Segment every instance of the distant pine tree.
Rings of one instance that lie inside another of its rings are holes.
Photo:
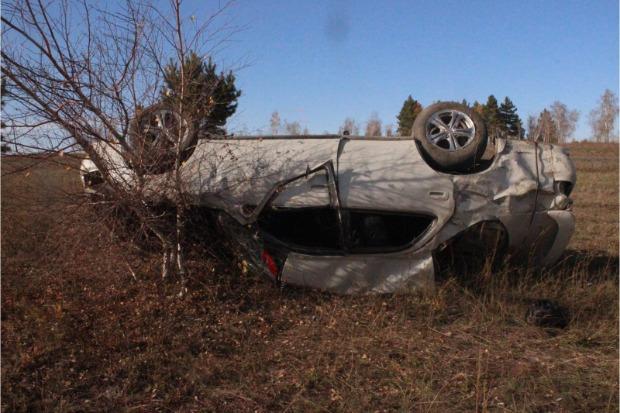
[[[509,98],[506,96],[499,108],[499,127],[501,131],[505,133],[510,137],[518,139],[523,139],[524,136],[523,125],[521,120],[517,113],[517,108]]]
[[[241,93],[235,86],[235,77],[232,72],[217,74],[216,65],[211,59],[205,60],[193,51],[185,59],[183,66],[186,88],[183,92],[184,98],[183,104],[187,107],[191,115],[201,121],[201,130],[210,133],[225,133],[223,128],[228,118],[237,110],[237,100]],[[164,76],[166,87],[162,91],[162,101],[173,104],[177,103],[181,93],[181,73],[178,66],[172,62],[164,68]]]
[[[398,134],[402,136],[410,136],[412,132],[412,127],[416,117],[422,110],[422,105],[418,101],[413,99],[410,94],[404,102],[401,111],[397,117],[398,121]]]
[[[486,104],[482,107],[482,115],[485,122],[490,135],[495,136],[501,133],[502,129],[502,124],[499,111],[498,103],[494,95],[490,95],[487,100]]]

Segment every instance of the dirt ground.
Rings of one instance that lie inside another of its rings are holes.
[[[59,157],[49,161],[2,158],[2,364],[2,411],[99,411],[228,411],[232,412],[311,411],[452,411],[569,412],[618,411],[618,145],[579,143],[569,146],[579,172],[573,198],[578,227],[566,253],[556,266],[540,271],[509,269],[480,275],[476,280],[464,280],[455,275],[440,283],[436,296],[393,296],[345,297],[291,289],[279,290],[254,275],[216,263],[208,250],[195,252],[190,261],[190,294],[179,299],[177,284],[159,280],[157,257],[143,256],[116,240],[80,198],[75,163]],[[523,317],[530,302],[541,297],[556,300],[569,310],[571,320],[567,329],[544,329],[527,324]]]

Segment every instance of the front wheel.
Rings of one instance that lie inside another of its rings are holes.
[[[474,168],[480,160],[486,148],[488,138],[485,125],[480,115],[467,106],[453,102],[440,102],[426,108],[418,114],[413,125],[413,136],[421,145],[425,153],[439,169],[449,172],[466,172]]]

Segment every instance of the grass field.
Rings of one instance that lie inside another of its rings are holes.
[[[250,274],[215,263],[207,252],[197,251],[190,261],[190,295],[177,298],[178,285],[160,282],[156,258],[135,254],[129,247],[114,241],[109,232],[73,193],[80,193],[74,163],[33,161],[37,167],[23,170],[25,160],[5,157],[2,163],[2,389],[2,411],[50,411],[228,411],[232,412],[309,411],[394,411],[449,412],[453,411],[566,412],[618,411],[618,145],[580,143],[569,146],[578,168],[578,181],[574,194],[577,229],[567,252],[557,266],[540,272],[510,269],[463,281],[457,277],[442,281],[435,296],[340,297],[310,291],[278,290]],[[529,302],[539,298],[555,299],[570,310],[571,322],[565,330],[548,330],[526,324],[523,317]]]

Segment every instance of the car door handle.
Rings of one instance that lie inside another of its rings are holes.
[[[436,199],[444,200],[448,200],[449,199],[449,195],[447,192],[441,191],[430,191],[429,194],[430,197]]]
[[[312,190],[317,189],[325,189],[327,188],[327,184],[313,184],[315,185],[311,185],[310,189]]]

